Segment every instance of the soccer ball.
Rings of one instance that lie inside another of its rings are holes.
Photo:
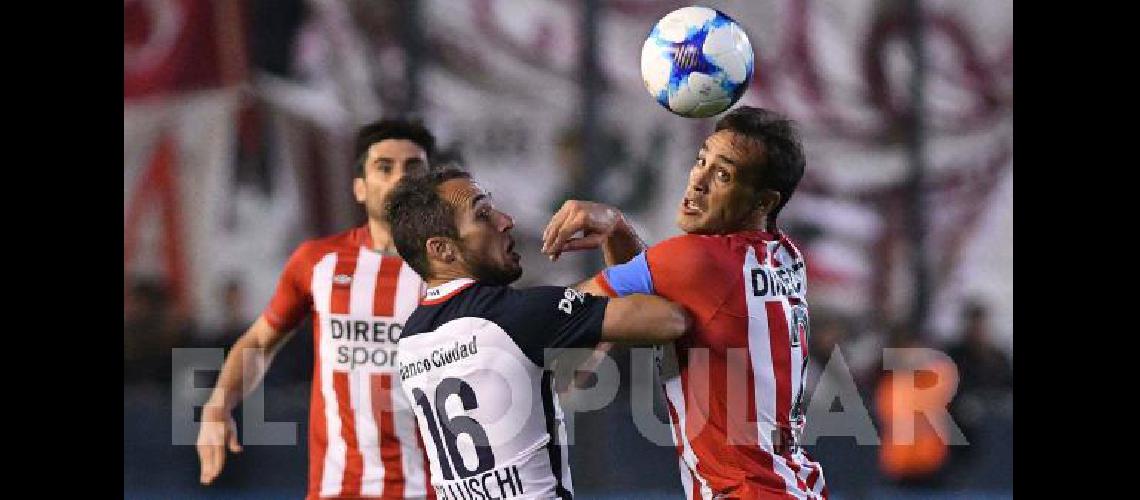
[[[672,11],[655,24],[643,46],[641,57],[641,71],[644,83],[650,95],[668,110],[683,117],[704,118],[723,112],[740,99],[750,83],[754,66],[754,54],[748,38],[738,23],[720,11],[708,7],[690,6]]]

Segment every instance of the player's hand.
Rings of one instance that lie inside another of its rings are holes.
[[[226,447],[232,453],[241,453],[242,447],[237,440],[236,423],[229,413],[216,407],[207,406],[203,409],[201,426],[197,442],[197,449],[201,466],[200,481],[202,485],[210,485],[222,470],[226,457]]]
[[[556,260],[563,252],[598,248],[614,231],[620,224],[624,224],[624,218],[621,212],[613,207],[600,203],[576,200],[568,200],[551,219],[544,231],[542,253],[548,255],[551,260]],[[574,236],[581,231],[581,236]]]

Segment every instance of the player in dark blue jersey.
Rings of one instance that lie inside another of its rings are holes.
[[[397,249],[404,260],[423,277],[430,290],[406,323],[399,344],[397,359],[403,389],[413,405],[431,465],[431,482],[439,499],[573,498],[565,441],[565,427],[545,353],[550,349],[595,347],[599,342],[654,344],[670,342],[684,333],[690,320],[684,309],[660,297],[638,294],[616,299],[591,295],[574,288],[547,286],[518,289],[508,287],[522,274],[512,235],[513,219],[495,208],[489,196],[464,171],[446,170],[422,176],[406,177],[391,195],[387,212]]]

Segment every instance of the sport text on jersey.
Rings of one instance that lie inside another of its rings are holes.
[[[400,363],[400,372],[401,380],[406,380],[417,375],[430,371],[432,367],[440,368],[446,365],[469,357],[478,353],[477,338],[473,335],[470,342],[463,343],[457,342],[451,347],[435,349],[429,357],[416,360],[408,364]]]
[[[333,360],[335,368],[350,371],[357,368],[381,369],[386,371],[396,366],[396,345],[404,326],[401,322],[365,320],[345,315],[331,315],[327,316],[326,327],[327,337],[331,339],[335,354]]]
[[[440,485],[433,485],[437,497],[441,500],[494,500],[514,498],[525,493],[520,475],[517,466],[511,465],[492,470],[479,475]]]

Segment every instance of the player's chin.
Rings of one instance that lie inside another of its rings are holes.
[[[508,285],[515,282],[522,276],[523,272],[521,266],[517,263],[504,265],[498,274],[497,280],[503,285]]]
[[[683,231],[687,233],[696,233],[703,232],[704,222],[700,215],[692,214],[688,214],[683,211],[678,213],[675,221],[678,227]]]
[[[494,284],[501,285],[508,285],[518,280],[522,274],[524,274],[516,253],[514,257],[510,256],[505,256],[489,275],[489,279],[485,280]]]

